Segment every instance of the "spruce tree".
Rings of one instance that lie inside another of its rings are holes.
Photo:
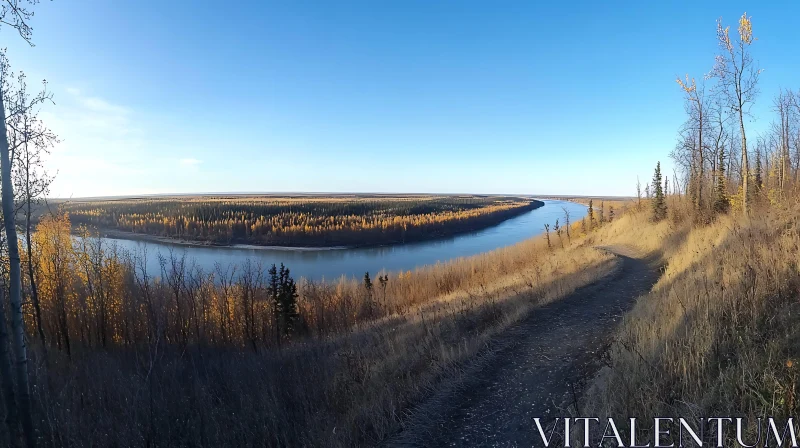
[[[298,315],[297,306],[297,301],[298,295],[295,282],[290,275],[290,271],[281,263],[279,275],[279,295],[280,307],[283,335],[289,337],[293,332]]]
[[[371,295],[373,285],[370,278],[369,272],[365,272],[365,274],[363,280],[363,284],[367,293]]]
[[[589,226],[590,231],[593,227],[594,221],[594,217],[593,202],[590,198],[588,208]]]
[[[727,213],[729,209],[730,204],[727,192],[725,172],[725,159],[724,148],[720,148],[719,152],[719,156],[717,174],[715,185],[715,199],[713,207],[716,213]]]
[[[268,271],[268,293],[273,306],[273,312],[276,334],[276,341],[279,345],[284,337],[289,337],[294,331],[295,324],[298,317],[297,302],[298,294],[295,282],[290,275],[290,271],[282,262],[279,269],[273,264]]]
[[[604,211],[604,201],[601,201],[601,206],[598,212],[598,219],[601,224],[605,222]]]
[[[756,151],[756,156],[755,179],[755,183],[754,187],[752,191],[756,195],[760,194],[761,190],[763,186],[762,169],[760,149]]]
[[[272,304],[276,338],[276,342],[280,345],[283,325],[282,318],[282,309],[281,311],[282,304],[280,298],[280,283],[277,269],[275,264],[272,264],[268,271],[269,280],[268,281],[268,291]]]
[[[667,208],[664,196],[661,171],[660,166],[660,162],[658,162],[654,173],[652,185],[653,195],[652,205],[653,207],[653,214],[652,216],[653,220],[657,222],[664,219],[667,213]]]

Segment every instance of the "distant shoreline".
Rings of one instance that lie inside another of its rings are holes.
[[[118,239],[133,241],[150,242],[182,246],[216,248],[252,249],[257,250],[275,250],[298,251],[310,251],[351,249],[363,246],[324,246],[320,247],[290,246],[272,246],[248,244],[223,244],[205,241],[197,241],[180,239],[111,229],[99,229],[100,236],[107,238]]]
[[[338,250],[395,246],[399,245],[439,240],[486,229],[496,226],[504,222],[540,208],[546,204],[542,201],[533,199],[531,203],[536,205],[516,215],[508,217],[492,224],[486,226],[444,234],[433,234],[429,237],[412,239],[407,241],[389,241],[384,243],[342,246],[287,246],[263,245],[244,243],[225,244],[207,241],[188,240],[113,229],[98,228],[99,235],[106,238],[134,241],[148,242],[179,246],[203,248],[219,248],[261,250],[296,251],[315,251]]]

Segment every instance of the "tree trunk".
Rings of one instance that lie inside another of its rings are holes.
[[[32,241],[31,208],[30,185],[29,172],[30,164],[26,169],[27,206],[26,221],[26,248],[28,260],[28,275],[31,288],[31,298],[34,309],[36,325],[44,353],[46,354],[46,341],[42,325],[41,310],[39,299],[38,290],[34,273],[32,247]]]
[[[748,213],[749,191],[748,187],[749,171],[746,140],[746,137],[744,125],[742,108],[740,106],[739,108],[740,128],[742,140],[741,150],[742,152],[742,165],[741,169],[742,173],[742,181],[743,195],[742,206],[744,215]]]
[[[21,302],[21,272],[18,236],[16,231],[14,197],[11,175],[11,166],[9,142],[5,125],[4,95],[0,91],[0,118],[2,122],[0,129],[0,174],[2,178],[2,189],[1,196],[5,230],[7,239],[9,260],[9,282],[11,326],[20,418],[27,447],[35,447],[35,442],[31,413],[29,385],[27,366],[28,358],[25,344],[24,323]]]
[[[703,115],[702,108],[703,106],[699,99],[698,100],[698,154],[699,158],[697,190],[696,199],[697,201],[696,206],[697,210],[702,209],[703,203],[703,199],[702,195],[704,182],[704,162],[705,164],[703,149]]]
[[[3,396],[5,400],[6,412],[6,424],[9,431],[9,439],[10,446],[20,446],[20,439],[17,408],[15,396],[14,385],[12,377],[12,363],[8,347],[8,333],[4,299],[5,285],[0,285],[0,377]]]

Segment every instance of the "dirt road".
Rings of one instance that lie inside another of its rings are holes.
[[[388,444],[392,446],[542,446],[533,418],[538,416],[549,423],[555,416],[567,416],[564,407],[574,406],[575,398],[580,396],[582,385],[595,374],[601,363],[598,355],[609,341],[620,318],[633,304],[638,296],[648,291],[658,278],[658,267],[653,260],[635,258],[626,248],[606,248],[621,258],[621,263],[614,273],[572,293],[568,297],[535,310],[521,322],[500,336],[495,349],[464,374],[456,389],[434,393],[428,403],[420,408],[413,423]]]

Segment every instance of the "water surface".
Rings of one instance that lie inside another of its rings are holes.
[[[214,271],[216,262],[222,265],[242,265],[247,259],[262,263],[265,268],[272,264],[284,263],[291,271],[295,278],[303,277],[316,280],[337,278],[343,276],[361,278],[367,270],[372,276],[381,271],[404,271],[461,257],[471,256],[514,244],[544,232],[544,224],[553,225],[558,218],[561,225],[564,221],[563,207],[567,209],[573,222],[580,220],[587,214],[587,208],[581,204],[555,200],[543,200],[544,206],[510,219],[490,228],[436,240],[381,247],[359,248],[298,250],[253,248],[193,246],[156,242],[106,238],[107,242],[113,242],[120,248],[145,257],[149,274],[156,275],[160,272],[159,255],[167,257],[172,253],[178,256],[185,255],[206,271]]]

